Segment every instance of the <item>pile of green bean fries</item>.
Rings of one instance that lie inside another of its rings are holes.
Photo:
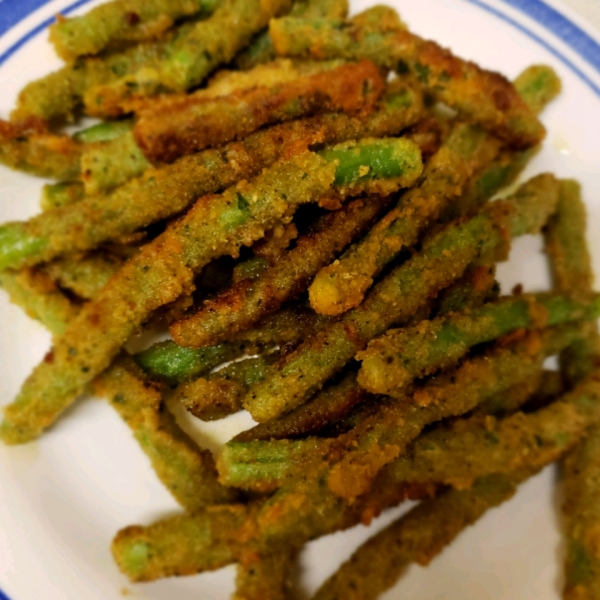
[[[394,9],[379,5],[349,19],[347,0],[113,0],[73,19],[57,18],[49,37],[65,66],[23,88],[9,121],[0,121],[0,163],[55,181],[43,186],[40,215],[0,226],[0,284],[14,302],[51,331],[52,347],[4,411],[0,437],[8,445],[29,443],[43,435],[91,384],[129,426],[162,483],[182,507],[181,514],[144,526],[128,526],[115,535],[112,550],[117,567],[134,582],[201,573],[237,563],[235,600],[281,600],[291,597],[291,575],[299,552],[308,541],[370,521],[382,511],[407,499],[422,500],[413,510],[362,545],[317,592],[314,599],[374,599],[397,582],[408,563],[426,564],[488,510],[511,498],[519,485],[553,462],[564,463],[565,600],[600,598],[600,556],[596,542],[600,521],[600,349],[597,325],[600,311],[585,235],[586,214],[578,183],[542,173],[522,183],[517,180],[546,137],[539,115],[560,92],[561,83],[550,66],[529,66],[512,82],[410,32]],[[514,237],[543,234],[553,288],[501,295],[495,266],[507,258]],[[257,424],[228,441],[215,456],[186,435],[171,410],[180,402],[197,419],[212,422],[246,409]],[[168,329],[171,339],[130,355],[127,342],[145,328]],[[99,123],[70,135],[64,131],[85,116],[100,118]],[[551,356],[559,356],[558,372],[543,368]]]

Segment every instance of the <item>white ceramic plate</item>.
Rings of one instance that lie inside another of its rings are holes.
[[[108,548],[115,531],[131,523],[147,523],[177,510],[177,506],[155,478],[146,459],[119,418],[102,400],[87,398],[79,401],[41,441],[18,448],[0,448],[0,600],[117,599],[126,596],[150,600],[225,600],[233,590],[233,567],[199,576],[132,586],[120,575],[113,563]],[[542,62],[552,64],[564,79],[565,91],[543,116],[550,132],[544,149],[524,176],[547,170],[582,181],[590,215],[590,238],[596,269],[600,268],[600,87],[600,37],[560,4],[531,0],[389,0],[414,31],[448,45],[457,53],[513,77],[526,65]],[[559,598],[561,585],[560,494],[555,485],[555,470],[550,468],[525,485],[513,501],[491,512],[425,569],[415,567],[383,598],[522,600]],[[65,0],[0,0],[0,116],[6,117],[21,86],[59,66],[43,31],[55,13],[84,11],[93,3],[85,0],[72,4]],[[13,398],[30,369],[41,359],[49,347],[49,336],[1,294],[0,299],[0,404],[6,404]],[[407,506],[384,514],[369,530],[362,527],[309,544],[302,556],[301,598],[306,597],[371,533],[405,510]],[[0,168],[0,221],[24,219],[37,212],[41,181]],[[520,239],[513,249],[510,263],[500,269],[505,291],[520,282],[530,291],[546,286],[546,266],[540,254],[540,239]],[[250,423],[243,414],[196,433],[213,448]],[[373,4],[370,0],[353,0],[354,12]]]

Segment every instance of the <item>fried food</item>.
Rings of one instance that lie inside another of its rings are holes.
[[[243,182],[231,188],[224,195],[203,197],[182,220],[176,222],[126,264],[70,324],[63,336],[57,339],[50,359],[41,363],[27,380],[15,401],[5,408],[5,418],[0,427],[0,435],[7,444],[23,443],[39,436],[82,392],[85,385],[104,370],[130,336],[157,309],[175,300],[192,287],[194,275],[211,260],[225,254],[236,255],[241,247],[262,238],[266,230],[291,217],[301,204],[317,201],[328,194],[336,193],[342,196],[380,191],[385,194],[404,186],[410,186],[420,174],[422,168],[420,150],[410,140],[366,140],[358,143],[344,144],[316,153],[301,150],[292,160],[278,163],[251,182]],[[370,165],[366,174],[361,168]]]
[[[0,120],[0,162],[12,168],[20,170],[42,177],[46,177],[62,180],[76,179],[80,172],[80,161],[82,150],[82,145],[68,135],[55,135],[49,132],[44,122],[38,119],[32,118],[17,124]]]
[[[172,162],[177,157],[237,139],[241,139],[265,125],[331,112],[343,112],[349,115],[368,115],[374,108],[386,85],[377,67],[368,61],[358,63],[322,69],[313,74],[301,75],[288,82],[281,82],[272,87],[266,86],[257,80],[256,87],[211,100],[204,98],[202,90],[196,94],[172,97],[153,107],[140,111],[135,130],[135,139],[145,155],[153,162]]]
[[[207,346],[232,337],[250,327],[264,316],[279,309],[283,303],[296,297],[307,288],[309,283],[320,268],[331,261],[345,247],[368,228],[374,220],[390,203],[390,199],[385,197],[372,197],[353,201],[341,209],[322,217],[312,230],[298,240],[296,246],[270,268],[252,280],[243,280],[204,304],[199,312],[170,326],[170,331],[175,341],[182,346],[191,347]]]
[[[65,60],[73,60],[81,56],[98,54],[106,49],[119,44],[145,41],[158,37],[172,26],[175,21],[200,13],[205,15],[211,13],[219,5],[219,0],[127,0],[109,2],[93,9],[84,15],[67,19],[61,16],[57,17],[57,22],[50,27],[50,40],[58,54]]]
[[[564,513],[566,545],[564,599],[569,600],[580,598],[591,598],[600,593],[600,564],[594,536],[600,524],[600,513],[597,507],[599,487],[600,426],[595,424],[589,428],[586,436],[564,462]],[[571,179],[562,182],[557,210],[545,231],[545,248],[549,257],[553,284],[556,289],[579,297],[592,289],[593,275],[590,256],[586,241],[587,218],[579,184]],[[560,356],[560,368],[564,380],[573,385],[595,372],[600,364],[600,340],[597,323],[589,323],[587,334],[564,350]]]
[[[11,223],[0,226],[0,270],[8,268],[15,269],[51,260],[59,256],[76,251],[95,249],[99,244],[136,232],[143,227],[178,214],[187,209],[201,196],[221,191],[237,182],[257,175],[261,169],[273,165],[287,148],[302,147],[315,143],[333,144],[356,138],[379,137],[396,134],[419,119],[423,109],[421,96],[410,87],[398,86],[391,89],[380,109],[364,121],[341,114],[329,115],[279,125],[253,134],[244,140],[183,158],[168,167],[147,170],[142,177],[128,182],[103,198],[90,197],[74,205],[47,212],[24,223]]]
[[[289,411],[302,404],[373,339],[382,334],[391,326],[401,324],[412,316],[421,305],[463,275],[467,267],[474,262],[497,260],[505,256],[507,239],[520,235],[539,232],[548,217],[554,212],[558,196],[557,181],[550,175],[541,175],[525,184],[512,199],[494,203],[475,217],[465,222],[456,222],[429,237],[423,242],[421,252],[393,270],[376,285],[362,304],[308,340],[276,366],[271,376],[251,389],[245,400],[245,406],[257,422],[265,422]]]
[[[504,399],[508,390],[517,385],[524,385],[540,373],[545,358],[565,348],[581,335],[580,326],[568,326],[553,330],[546,330],[542,335],[532,334],[518,343],[493,348],[482,356],[467,361],[461,366],[399,396],[395,401],[374,403],[378,410],[359,415],[352,430],[336,439],[315,439],[275,442],[244,442],[232,441],[225,445],[219,457],[218,466],[222,481],[239,487],[264,491],[275,489],[295,478],[300,464],[307,467],[301,470],[305,479],[308,473],[318,471],[318,478],[326,478],[333,493],[345,498],[352,499],[367,491],[378,471],[387,463],[404,452],[407,444],[427,426],[446,418],[464,415],[492,399]]]
[[[327,19],[307,19],[288,17],[273,20],[270,25],[270,34],[278,55],[320,59],[343,58],[347,60],[368,59],[389,70],[396,70],[400,75],[409,73],[436,99],[445,103],[516,149],[526,149],[541,142],[545,134],[544,128],[507,79],[497,73],[484,70],[473,63],[461,60],[435,43],[421,38],[394,23],[394,14],[386,19],[382,14],[382,7],[374,7],[355,17],[348,23]]]
[[[585,214],[576,182],[539,174],[500,202],[492,196],[517,180],[546,135],[537,115],[560,92],[561,82],[552,68],[534,64],[512,82],[410,32],[393,9],[378,5],[348,20],[348,0],[120,0],[51,26],[51,40],[68,65],[25,87],[9,122],[0,123],[0,161],[12,167],[58,180],[43,188],[41,216],[0,226],[0,281],[14,301],[53,332],[53,346],[5,412],[0,437],[8,445],[36,440],[88,388],[105,395],[130,428],[160,480],[186,512],[146,526],[126,527],[115,536],[112,549],[117,566],[134,582],[192,574],[237,563],[236,600],[280,600],[290,595],[293,564],[307,541],[369,521],[406,499],[426,501],[363,547],[318,592],[316,598],[376,598],[410,562],[426,563],[488,509],[509,498],[520,483],[551,462],[565,461],[566,598],[592,597],[600,587],[596,551],[600,382],[597,318],[600,313],[585,237]],[[555,289],[541,294],[517,288],[501,298],[495,264],[506,259],[513,237],[544,232]],[[195,444],[176,422],[181,407],[202,420],[222,419],[247,407],[259,424],[227,442],[215,456]],[[174,337],[131,356],[127,351],[159,327]],[[63,126],[83,115],[106,119],[68,136]],[[559,355],[560,371],[545,371],[546,360]]]
[[[539,294],[504,298],[494,303],[490,303],[478,309],[456,313],[430,321],[423,321],[414,327],[388,331],[384,336],[370,342],[366,350],[355,355],[362,362],[359,378],[360,386],[373,393],[388,394],[392,391],[396,393],[414,380],[431,374],[455,363],[468,353],[471,347],[488,342],[522,329],[539,329],[571,321],[592,320],[600,317],[600,298],[596,297],[580,302],[574,301],[569,297],[550,294]]]
[[[521,171],[532,155],[532,150],[517,152],[500,149],[498,142],[475,127],[460,122],[455,125],[442,146],[426,164],[422,183],[401,199],[396,208],[378,223],[362,240],[351,247],[339,260],[323,269],[317,276],[310,290],[311,305],[318,312],[329,315],[338,315],[360,304],[376,276],[406,247],[412,246],[426,227],[441,216],[448,219],[472,215],[502,187],[512,182]],[[556,96],[560,83],[554,71],[546,67],[526,69],[515,82],[518,92],[526,103],[537,113]]]
[[[528,477],[529,472],[510,475],[493,475],[479,479],[470,490],[450,490],[433,499],[427,499],[404,516],[361,545],[353,554],[315,593],[313,600],[340,600],[350,598],[354,600],[374,600],[385,591],[393,586],[412,562],[426,566],[467,527],[473,524],[489,510],[512,498],[517,490],[517,485]]]

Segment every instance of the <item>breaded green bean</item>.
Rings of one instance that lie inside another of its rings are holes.
[[[85,186],[86,195],[105,193],[128,181],[141,175],[151,166],[144,154],[137,144],[133,132],[129,131],[114,140],[91,144],[83,150],[81,158],[81,176]]]
[[[372,393],[387,394],[392,391],[396,393],[414,380],[431,374],[458,362],[473,346],[493,340],[521,329],[541,328],[574,321],[594,320],[600,317],[600,295],[578,301],[564,295],[545,293],[514,297],[510,296],[476,309],[455,313],[430,321],[424,321],[412,327],[388,331],[385,335],[370,342],[366,350],[356,356],[362,363],[358,378],[361,386]]]
[[[264,378],[269,362],[269,355],[250,358],[233,363],[212,374],[181,385],[177,389],[174,395],[174,400],[180,402],[196,417],[206,421],[218,420],[243,409],[242,401],[249,388]]]
[[[95,388],[97,393],[108,398],[111,404],[128,424],[140,445],[151,461],[153,467],[159,478],[180,504],[189,511],[194,511],[209,505],[228,503],[236,500],[237,496],[236,491],[222,486],[218,483],[213,458],[209,451],[199,449],[176,424],[174,417],[165,409],[160,393],[143,381],[143,376],[128,358],[115,363],[108,371],[95,381]]]
[[[550,220],[544,231],[545,249],[550,261],[550,266],[554,287],[561,292],[578,298],[591,293],[593,281],[593,273],[590,254],[586,242],[587,219],[585,206],[582,200],[580,185],[574,180],[561,180],[560,185],[560,195],[556,213]],[[599,366],[600,362],[600,340],[596,326],[590,325],[588,329],[588,335],[565,351],[561,357],[561,370],[567,383],[574,384]]]
[[[164,407],[159,393],[144,381],[142,373],[129,358],[122,357],[94,382],[96,392],[109,398],[111,404],[130,427],[141,447],[148,456],[160,480],[182,506],[192,512],[208,505],[235,501],[238,495],[235,489],[220,487],[212,455],[209,451],[199,449],[177,425],[174,418]],[[0,281],[9,293],[12,300],[23,308],[31,316],[39,320],[55,335],[61,335],[79,310],[59,291],[52,287],[47,275],[25,272],[16,276],[5,273],[0,274]]]
[[[61,180],[70,180],[78,178],[80,171],[80,159],[82,151],[82,145],[69,136],[50,134],[44,125],[35,119],[30,119],[22,123],[15,124],[0,120],[0,163],[12,168],[30,173],[34,175]]]
[[[600,522],[598,511],[598,499],[600,492],[600,429],[597,424],[589,430],[587,435],[564,461],[564,498],[563,513],[565,517],[566,533],[566,548],[565,567],[566,581],[563,596],[565,600],[594,599],[600,594],[600,563],[595,536]]]
[[[267,423],[261,424],[239,434],[234,438],[233,442],[248,442],[258,440],[264,441],[296,438],[318,433],[332,423],[336,423],[348,415],[357,406],[373,398],[357,384],[355,374],[351,373],[342,379],[340,383],[331,386],[318,393],[310,402],[283,416]]]
[[[488,138],[484,132],[470,125],[458,124],[440,149],[426,164],[421,184],[401,197],[396,207],[378,222],[364,238],[354,245],[337,261],[319,272],[310,288],[311,306],[319,313],[329,315],[339,315],[360,304],[375,277],[405,248],[414,245],[422,231],[435,221],[450,203],[460,196],[465,185],[475,171],[489,164],[498,153],[498,144]]]
[[[253,506],[245,504],[213,506],[192,515],[182,514],[156,523],[152,526],[145,528],[137,526],[129,527],[119,532],[114,540],[111,548],[115,559],[122,571],[135,581],[148,581],[167,576],[181,576],[219,569],[239,559],[244,545],[241,541],[245,536],[245,531],[250,521],[249,515],[253,513]]]
[[[115,52],[96,57],[81,58],[57,71],[27,85],[19,95],[17,106],[11,117],[14,121],[22,121],[34,117],[49,121],[61,121],[72,119],[81,107],[87,104],[86,109],[91,114],[100,110],[96,103],[97,92],[105,86],[119,81],[125,77],[134,78],[160,64],[164,64],[175,51],[176,46],[192,36],[196,23],[184,23],[165,35],[163,39],[133,46],[122,52]],[[134,95],[131,103],[125,98],[116,98],[117,106],[106,106],[105,110],[113,115],[135,110],[138,102]],[[239,80],[239,75],[232,79]],[[248,87],[246,82],[242,87]]]
[[[486,139],[478,129],[458,123],[444,144],[427,164],[422,185],[406,194],[400,201],[395,212],[391,212],[362,240],[350,248],[336,263],[325,268],[318,274],[310,290],[311,303],[315,310],[324,314],[340,314],[360,303],[376,275],[405,247],[414,244],[420,230],[441,215],[446,220],[474,214],[496,191],[514,180],[534,153],[530,150],[520,152],[502,151],[498,154],[497,144],[492,139]],[[516,80],[520,83],[518,89],[526,103],[537,109],[543,102],[532,96],[529,90],[537,88],[547,102],[555,97],[555,89],[561,82],[550,68],[543,68],[544,77],[540,81],[529,68]],[[415,212],[420,220],[414,223]]]
[[[581,189],[579,184],[572,180],[562,180],[557,211],[544,230],[546,252],[550,259],[551,273],[554,287],[564,293],[577,297],[584,296],[592,290],[594,276],[586,240],[587,219],[585,206],[581,197]],[[585,377],[592,371],[600,366],[600,338],[597,325],[589,325],[587,336],[564,351],[561,357],[561,371],[567,383],[572,384]]]
[[[186,382],[213,369],[228,360],[232,360],[247,352],[253,352],[278,345],[285,347],[296,344],[310,335],[315,329],[323,326],[328,320],[314,314],[311,310],[294,306],[282,310],[261,320],[254,328],[240,333],[232,342],[219,344],[206,348],[183,348],[171,341],[159,343],[136,355],[135,359],[148,375],[175,383]]]
[[[246,353],[262,349],[263,355],[235,362],[207,376],[180,385],[175,393],[175,400],[180,402],[193,414],[204,421],[220,419],[243,409],[243,399],[251,387],[264,379],[269,374],[269,368],[282,353],[273,352],[276,348],[273,344],[278,345],[282,352],[288,352],[307,336],[322,328],[328,322],[298,307],[291,307],[264,319],[257,324],[255,330],[242,331],[237,337],[242,340],[249,338],[256,344],[255,348],[249,347],[245,349]],[[345,402],[347,406],[352,401],[351,397],[343,399],[339,394],[330,394],[333,405],[329,407],[333,415],[338,411],[343,412],[344,408],[338,405]],[[306,427],[319,418],[318,414],[311,415],[306,412],[292,421],[299,427],[307,417]],[[195,351],[199,356],[210,348],[200,348]],[[222,343],[211,348],[222,347]]]
[[[298,471],[298,464],[307,463],[312,470],[329,454],[335,457],[324,473],[319,470],[319,477],[326,479],[332,492],[341,497],[352,499],[368,491],[374,477],[382,467],[404,451],[407,444],[419,434],[423,428],[444,418],[462,415],[519,384],[536,378],[546,357],[563,349],[581,334],[578,327],[566,327],[558,330],[549,330],[542,335],[532,334],[520,342],[507,347],[500,346],[489,351],[483,356],[472,359],[450,373],[440,375],[423,386],[399,396],[397,401],[384,403],[374,414],[366,414],[351,431],[335,440],[316,439],[276,443],[255,442],[247,444],[231,442],[224,447],[218,460],[221,479],[226,484],[264,491],[278,487],[288,479],[293,479]]]
[[[368,61],[355,64],[343,65],[305,76],[300,75],[297,79],[271,87],[258,82],[257,87],[210,100],[204,99],[202,90],[197,94],[168,98],[155,107],[151,105],[140,113],[135,129],[135,139],[147,158],[153,162],[171,162],[180,156],[245,137],[265,125],[323,113],[338,112],[367,115],[372,112],[385,86],[385,82],[377,67]]]
[[[331,262],[335,256],[365,230],[390,202],[387,198],[374,197],[354,201],[338,211],[328,214],[321,218],[314,229],[298,240],[296,247],[283,256],[272,268],[268,269],[252,281],[246,280],[220,294],[214,299],[204,303],[200,311],[190,317],[171,325],[170,331],[175,341],[182,346],[206,346],[227,339],[250,327],[264,316],[279,309],[283,303],[297,296],[306,289],[313,276],[322,266]]]
[[[237,358],[247,350],[248,346],[245,342],[222,343],[211,347],[198,350],[183,348],[171,341],[166,341],[153,345],[148,349],[139,353],[134,356],[135,361],[150,377],[173,383],[185,382],[195,377],[207,373],[224,362]]]
[[[74,139],[85,144],[90,144],[108,142],[113,141],[121,137],[131,131],[133,124],[131,120],[119,120],[117,121],[104,121],[78,131],[73,136]]]
[[[517,474],[503,475],[493,475],[478,479],[470,490],[450,490],[433,499],[426,499],[409,512],[361,545],[353,554],[331,577],[326,580],[313,596],[313,600],[375,600],[385,591],[395,585],[411,562],[426,566],[467,527],[473,524],[489,510],[512,498],[520,482],[529,477],[529,471]]]
[[[584,437],[589,426],[597,423],[600,416],[600,375],[594,373],[557,401],[538,411],[530,414],[518,413],[500,420],[489,417],[475,417],[446,426],[442,426],[422,436],[412,445],[408,454],[395,462],[393,467],[397,477],[410,482],[435,481],[463,489],[470,486],[475,479],[487,473],[507,473],[522,468],[537,469],[562,457]]]
[[[292,304],[277,312],[264,318],[251,329],[241,332],[236,338],[264,346],[274,344],[279,345],[283,348],[288,348],[302,342],[316,330],[320,329],[330,322],[329,318],[318,315],[307,306]]]
[[[288,147],[313,143],[331,144],[363,137],[393,135],[417,121],[423,110],[422,98],[411,88],[400,85],[392,88],[377,112],[365,120],[337,114],[290,122],[251,135],[243,141],[183,158],[172,165],[162,168],[150,169],[140,178],[127,183],[110,194],[101,198],[90,197],[75,205],[51,211],[22,223],[11,223],[0,226],[0,269],[21,267],[47,261],[67,253],[94,248],[105,241],[133,233],[150,224],[180,213],[191,205],[199,196],[222,190],[240,180],[251,178],[264,168],[273,164]]]
[[[420,496],[437,487],[407,486],[404,478],[409,472],[397,461],[380,472],[372,491],[351,504],[334,499],[323,484],[297,482],[264,501],[248,506],[213,507],[193,515],[179,516],[161,521],[147,527],[129,527],[119,532],[113,543],[113,554],[121,570],[134,581],[147,581],[175,575],[189,575],[222,567],[251,552],[273,552],[289,549],[290,543],[298,548],[308,540],[349,527],[360,522],[367,523],[383,509],[394,505],[409,495]],[[584,404],[591,387],[598,394],[598,382],[569,395],[569,401],[560,403],[568,414],[571,422],[563,427],[552,417],[552,421],[561,434],[567,429],[578,436],[584,432],[575,423],[582,424],[583,418],[574,416]],[[571,444],[563,436],[553,440],[551,427],[544,432],[549,435],[548,446],[532,450],[533,468],[564,454]],[[456,473],[463,471],[468,475],[464,482],[470,482],[473,474],[469,468],[469,461],[464,458],[462,447],[457,446],[455,459],[451,453],[444,454],[444,462],[451,464]],[[482,426],[481,451],[493,456],[500,448],[489,438],[484,437],[486,427]],[[505,453],[506,463],[522,464],[523,458],[522,451],[518,447],[515,451]],[[498,459],[500,474],[508,468]],[[493,471],[487,470],[485,476]]]
[[[423,243],[422,251],[395,269],[374,287],[363,304],[344,315],[342,319],[330,325],[303,344],[278,365],[271,376],[251,390],[245,400],[245,405],[257,422],[265,422],[289,411],[302,404],[374,338],[382,334],[393,325],[405,322],[428,300],[461,276],[470,264],[503,257],[508,239],[519,235],[538,232],[555,209],[558,193],[556,180],[550,175],[541,175],[524,184],[511,200],[495,202],[468,221],[453,223],[441,231],[430,235]]]
[[[436,299],[433,314],[436,317],[442,316],[448,313],[466,309],[479,307],[486,303],[498,300],[500,287],[496,279],[496,266],[484,266],[476,265],[468,268],[462,278],[454,284],[440,293]]]
[[[547,372],[540,369],[528,379],[498,394],[491,396],[478,405],[471,413],[473,415],[490,415],[496,417],[504,417],[520,410],[524,410],[527,405],[536,406],[537,403],[542,403],[539,408],[546,405],[551,401],[555,400],[564,392],[564,388],[560,388],[560,392],[550,397],[544,384],[546,378]]]
[[[194,274],[212,260],[226,254],[236,255],[242,245],[250,245],[281,221],[289,221],[299,206],[332,194],[347,195],[380,192],[384,194],[413,183],[422,170],[420,150],[411,142],[401,138],[346,143],[319,152],[301,151],[294,157],[278,163],[250,182],[243,181],[220,196],[207,196],[199,200],[189,212],[130,260],[124,266],[70,324],[65,333],[55,344],[51,360],[41,363],[26,381],[16,400],[5,409],[5,419],[0,427],[0,436],[7,444],[22,443],[36,438],[76,399],[86,384],[105,369],[129,337],[156,310],[192,289]]]
[[[220,65],[229,63],[254,35],[267,25],[270,19],[290,11],[292,0],[221,0],[219,6],[208,19],[194,23],[192,27],[169,44],[165,56],[158,60],[145,64],[143,68],[103,85],[96,86],[87,92],[85,102],[87,111],[94,116],[117,116],[123,113],[124,108],[131,99],[153,96],[163,92],[184,92],[201,84],[210,73]]]
[[[81,298],[88,300],[94,298],[116,272],[122,267],[124,260],[117,256],[107,253],[95,253],[82,256],[67,256],[42,266],[41,268],[62,287],[71,291]]]
[[[562,89],[562,84],[560,79],[552,67],[545,65],[532,65],[523,71],[517,78],[514,83],[515,88],[519,94],[534,113],[538,114],[559,95]]]
[[[433,42],[424,40],[402,28],[381,20],[381,8],[377,6],[377,18],[370,18],[369,10],[348,22],[323,19],[304,19],[289,17],[273,20],[270,25],[270,32],[277,54],[284,56],[323,58],[341,58],[353,60],[368,58],[380,66],[403,73],[410,73],[438,100],[444,102],[516,149],[524,149],[537,145],[545,136],[544,128],[508,80],[498,73],[484,70],[473,63],[459,59]]]
[[[458,198],[456,202],[448,206],[442,217],[443,220],[449,220],[462,216],[471,215],[475,213],[498,192],[516,181],[522,172],[539,150],[540,146],[523,151],[502,150],[491,164],[477,173],[466,185],[462,195]]]
[[[598,476],[600,449],[600,426],[596,424],[588,430],[588,434],[564,461],[564,502],[563,509],[566,543],[565,571],[566,579],[563,597],[567,600],[590,599],[600,596],[600,559],[595,538],[600,522],[597,499],[600,491],[600,480]],[[561,192],[556,213],[550,220],[545,230],[545,248],[550,260],[550,265],[554,288],[577,297],[587,294],[592,289],[593,277],[590,254],[586,242],[587,218],[579,184],[572,180],[561,181]],[[600,343],[597,324],[589,324],[587,334],[560,354],[560,367],[564,381],[572,386],[596,370],[600,362]]]
[[[114,0],[96,7],[82,16],[66,19],[60,16],[50,28],[50,41],[61,58],[70,61],[81,56],[98,54],[106,49],[120,44],[144,41],[159,37],[164,32],[173,26],[174,22],[185,17],[189,17],[198,13],[209,14],[218,6],[219,0]]]
[[[586,294],[592,289],[593,275],[590,256],[587,247],[586,237],[587,220],[585,206],[582,201],[580,184],[574,180],[561,180],[560,185],[560,196],[556,213],[549,221],[544,233],[545,241],[545,249],[550,259],[551,273],[554,287],[564,293],[571,293],[575,295],[582,293]]]
[[[40,322],[54,335],[58,336],[63,334],[69,321],[73,319],[78,312],[79,308],[70,302],[57,287],[52,278],[42,272],[27,269],[19,273],[6,272],[0,273],[0,285],[8,294],[11,301],[24,309],[30,317]]]
[[[74,204],[84,199],[85,195],[85,189],[83,183],[79,182],[63,182],[61,183],[44,185],[41,198],[40,205],[43,211],[51,210],[57,208]]]
[[[560,372],[552,370],[544,370],[539,386],[535,393],[531,396],[523,406],[523,411],[528,412],[538,410],[548,405],[566,392],[566,387]],[[496,416],[502,416],[506,411],[491,410],[487,413]],[[509,405],[509,412],[513,409]]]
[[[343,19],[347,17],[349,6],[348,0],[296,0],[289,15],[297,17]],[[250,43],[247,48],[241,51],[235,59],[235,64],[239,69],[246,70],[250,69],[273,60],[277,57],[271,38],[267,29],[258,34]]]
[[[231,600],[285,600],[289,598],[292,570],[296,557],[296,550],[292,550],[269,555],[251,558],[237,564],[236,588]]]
[[[18,96],[17,105],[11,114],[11,120],[15,122],[27,121],[32,117],[51,122],[61,122],[67,120],[73,120],[83,103],[86,92],[100,85],[119,79],[161,59],[174,40],[188,32],[192,25],[184,24],[163,40],[136,45],[122,52],[118,52],[99,57],[80,58],[62,68],[26,85]]]
[[[477,174],[467,184],[463,193],[456,203],[448,207],[443,216],[446,220],[474,213],[487,201],[504,187],[514,182],[540,148],[537,147],[522,151],[504,149],[492,163]],[[527,68],[517,78],[514,83],[518,93],[534,113],[539,114],[560,92],[562,84],[557,74],[551,67],[541,65]]]

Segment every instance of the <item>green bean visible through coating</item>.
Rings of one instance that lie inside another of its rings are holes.
[[[239,443],[235,440],[225,446],[218,461],[222,481],[230,485],[264,491],[271,490],[294,478],[300,464],[308,465],[302,472],[312,472],[323,464],[323,459],[330,454],[335,457],[325,472],[318,470],[319,478],[328,480],[331,491],[344,498],[355,498],[368,490],[374,477],[383,465],[402,454],[407,444],[427,426],[444,418],[462,415],[517,385],[537,379],[545,358],[563,349],[581,335],[579,327],[569,326],[544,332],[540,338],[536,333],[509,347],[493,348],[482,356],[471,359],[455,370],[441,375],[420,387],[406,391],[394,401],[382,402],[379,410],[361,417],[352,430],[336,439],[310,439],[296,441]]]
[[[369,10],[347,22],[324,19],[304,19],[289,17],[273,20],[270,25],[270,32],[278,55],[299,57],[361,59],[368,58],[380,66],[403,73],[409,72],[437,99],[449,105],[485,129],[490,131],[514,148],[523,149],[534,146],[544,138],[544,128],[508,80],[499,74],[481,69],[473,63],[461,60],[433,42],[424,40],[402,28],[381,19],[381,7],[371,9],[379,18],[371,19]]]
[[[338,315],[359,304],[378,273],[406,247],[413,245],[420,231],[441,215],[445,219],[472,215],[503,186],[512,182],[521,171],[534,152],[530,150],[518,152],[503,150],[499,152],[498,143],[475,127],[457,123],[442,146],[426,165],[422,182],[417,188],[408,192],[398,203],[397,208],[379,222],[365,238],[355,244],[335,263],[324,268],[317,276],[310,290],[311,305],[321,314]],[[537,110],[554,98],[561,82],[550,67],[527,68],[517,79],[518,90],[526,103]]]
[[[349,6],[348,0],[296,0],[290,13],[291,16],[310,18],[319,17],[337,19],[343,19],[347,17]],[[250,43],[246,49],[239,53],[235,60],[236,66],[241,69],[246,70],[268,62],[273,60],[277,57],[271,38],[267,29],[258,34]]]
[[[400,138],[345,143],[319,152],[301,151],[293,158],[278,163],[250,182],[244,180],[221,195],[201,198],[188,213],[126,263],[94,299],[86,305],[55,344],[51,359],[40,364],[25,382],[16,400],[5,408],[5,418],[0,428],[0,435],[7,444],[23,443],[35,439],[76,399],[87,383],[104,370],[130,336],[156,310],[192,289],[194,274],[215,258],[227,254],[236,255],[242,245],[251,245],[277,224],[291,219],[297,207],[332,194],[391,193],[396,189],[413,183],[422,170],[420,151],[413,142]],[[370,167],[365,175],[364,166]]]
[[[181,345],[195,347],[213,344],[236,335],[240,331],[247,329],[265,315],[277,311],[284,302],[292,299],[305,290],[315,273],[324,265],[332,261],[338,253],[367,228],[389,203],[389,198],[373,197],[355,201],[336,211],[321,218],[312,231],[298,239],[297,245],[271,267],[252,281],[246,280],[223,292],[213,299],[204,303],[198,313],[172,325],[169,329],[175,341]]]
[[[264,422],[283,414],[302,404],[374,338],[382,334],[393,325],[399,325],[407,320],[428,300],[461,276],[470,264],[500,257],[506,246],[507,238],[539,231],[554,210],[558,199],[557,181],[550,175],[540,175],[522,186],[512,200],[493,203],[469,221],[455,223],[428,237],[419,253],[395,269],[375,286],[362,305],[345,314],[342,319],[325,328],[308,340],[276,366],[271,376],[253,388],[245,399],[245,406],[257,421]]]
[[[422,98],[411,88],[400,85],[392,88],[377,112],[364,120],[340,114],[328,115],[283,124],[255,133],[244,140],[216,149],[185,157],[167,167],[150,169],[140,178],[127,183],[106,196],[88,198],[74,205],[47,212],[24,223],[11,223],[0,226],[0,270],[45,262],[67,253],[92,249],[109,240],[133,233],[150,224],[181,213],[202,195],[220,191],[240,180],[249,179],[276,161],[288,146],[316,143],[334,144],[347,140],[370,136],[379,137],[396,134],[419,119],[423,111]]]
[[[600,296],[593,296],[585,300],[576,301],[565,295],[551,294],[538,294],[514,297],[510,296],[476,309],[455,313],[430,321],[424,321],[412,327],[389,331],[383,336],[370,342],[366,350],[358,354],[357,358],[362,361],[359,382],[362,387],[373,393],[389,393],[393,390],[397,391],[417,379],[454,364],[474,346],[500,337],[521,329],[541,328],[579,320],[593,320],[600,317]]]
[[[50,40],[59,55],[66,60],[72,60],[80,56],[97,54],[109,47],[121,43],[139,42],[155,38],[171,27],[175,21],[201,13],[206,14],[212,12],[219,5],[219,0],[114,0],[94,8],[82,16],[66,19],[60,16],[50,28]]]
[[[184,92],[201,84],[210,73],[220,65],[229,63],[254,35],[269,23],[270,19],[289,11],[292,5],[291,0],[221,0],[220,4],[208,19],[196,22],[167,46],[165,55],[158,60],[146,63],[144,67],[91,89],[86,94],[85,102],[87,111],[94,116],[117,116],[122,114],[131,99],[153,96],[163,92]]]
[[[46,273],[30,270],[26,270],[20,273],[4,272],[0,274],[0,285],[7,293],[12,302],[22,307],[29,316],[43,324],[52,334],[58,336],[63,334],[69,321],[75,317],[78,311],[78,307],[71,303],[57,287],[53,280]]]
[[[57,208],[74,204],[84,199],[85,195],[85,189],[83,183],[78,182],[63,182],[55,184],[45,184],[42,190],[42,196],[40,201],[40,205],[43,211],[51,210]]]
[[[124,264],[124,259],[109,253],[96,252],[88,255],[67,256],[39,267],[47,273],[63,288],[71,291],[81,298],[88,300],[94,298],[110,279]]]
[[[132,132],[130,130],[114,140],[91,144],[83,150],[81,158],[81,174],[87,195],[104,194],[121,185],[129,180],[140,176],[151,166],[141,149],[139,148]]]
[[[564,461],[564,504],[563,509],[566,544],[565,571],[566,580],[563,595],[566,600],[592,599],[600,595],[600,562],[594,537],[600,525],[600,514],[597,501],[600,490],[600,479],[598,475],[600,451],[600,424],[589,428],[588,434]],[[580,185],[574,180],[563,180],[561,184],[561,191],[556,213],[550,220],[544,232],[546,249],[550,262],[550,268],[554,286],[560,292],[579,297],[592,291],[593,275],[590,255],[586,241],[586,209],[581,197]],[[560,366],[563,379],[568,385],[575,385],[597,369],[600,363],[600,342],[597,323],[590,323],[586,335],[563,351],[560,356]]]

